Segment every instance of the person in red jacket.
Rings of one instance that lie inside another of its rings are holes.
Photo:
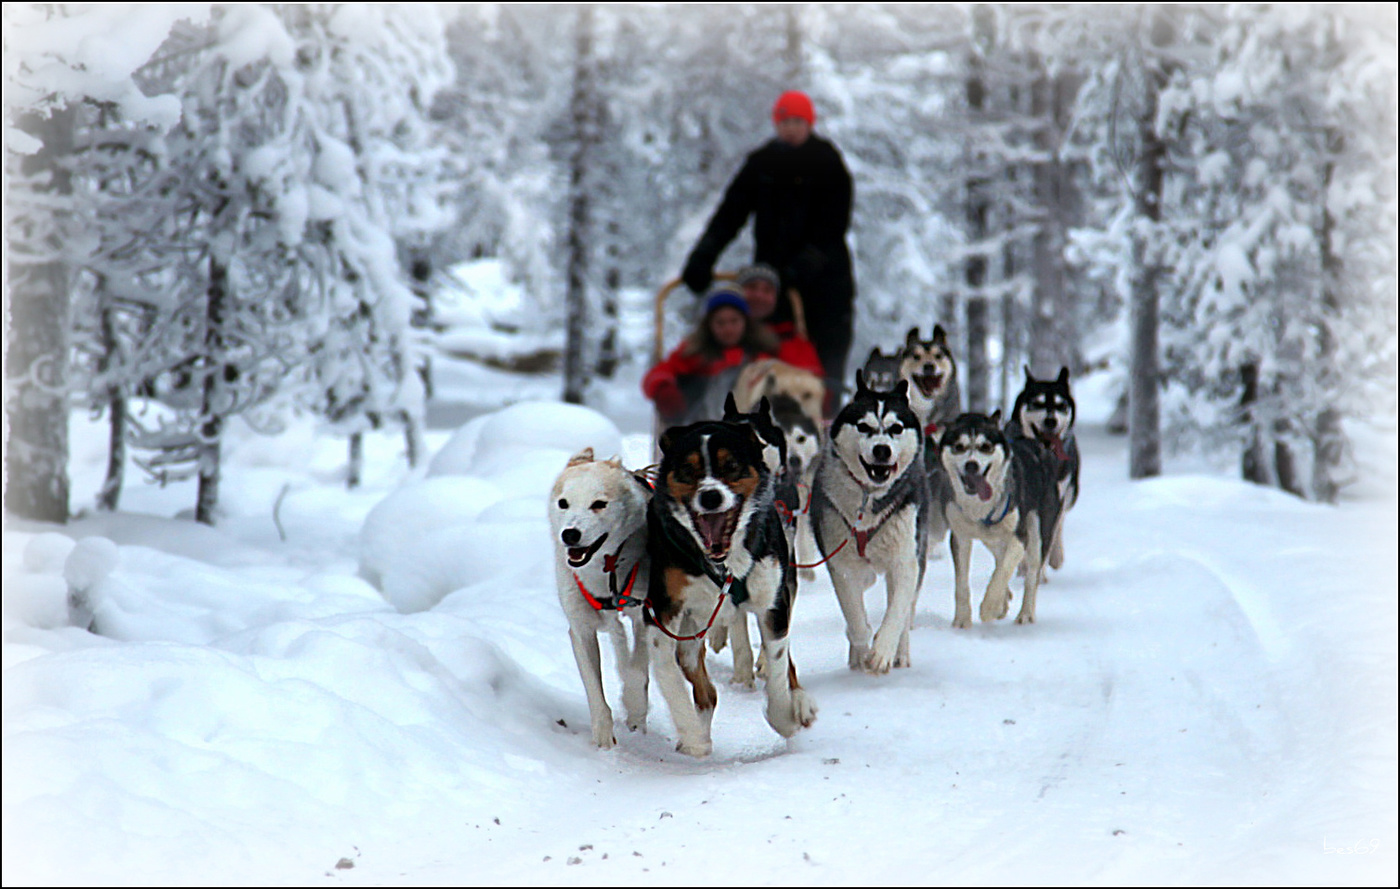
[[[711,292],[706,301],[703,317],[689,336],[664,360],[649,371],[642,381],[642,392],[655,403],[661,419],[676,426],[703,419],[718,419],[722,414],[723,394],[731,389],[740,369],[749,362],[761,358],[773,357],[820,375],[821,366],[811,343],[799,337],[781,341],[767,325],[751,320],[749,306],[737,290],[723,286]]]

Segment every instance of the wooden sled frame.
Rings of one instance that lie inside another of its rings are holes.
[[[654,331],[652,355],[650,367],[654,367],[662,361],[666,355],[665,342],[665,310],[667,298],[684,283],[678,276],[667,281],[657,291],[654,300]],[[808,335],[803,303],[797,288],[789,288],[787,294],[796,333],[805,339]],[[665,428],[659,415],[653,410],[653,459],[659,461],[659,438]],[[714,281],[735,281],[739,275],[733,272],[715,272]]]

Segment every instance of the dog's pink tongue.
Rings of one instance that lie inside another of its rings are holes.
[[[987,501],[991,499],[992,495],[992,489],[985,476],[977,472],[965,473],[963,477],[965,483],[970,489],[974,490],[977,496],[983,501]]]
[[[715,513],[695,516],[695,522],[707,549],[713,553],[721,547],[723,533],[728,519],[728,513]]]

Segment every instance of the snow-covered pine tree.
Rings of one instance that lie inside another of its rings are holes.
[[[359,480],[362,432],[391,422],[404,428],[409,464],[415,466],[422,452],[424,350],[413,328],[414,313],[425,309],[421,294],[412,287],[413,270],[400,261],[427,254],[423,246],[452,220],[444,208],[444,153],[432,146],[433,127],[426,114],[434,94],[452,78],[441,23],[433,10],[345,4],[327,8],[293,7],[283,12],[291,35],[298,41],[298,63],[314,133],[311,138],[314,212],[310,239],[321,246],[328,297],[324,331],[308,346],[313,383],[306,391],[306,403],[350,439],[349,485]]]
[[[5,234],[9,281],[10,340],[5,371],[9,382],[6,408],[10,425],[6,506],[17,515],[63,522],[68,516],[67,429],[70,390],[71,296],[93,236],[84,196],[74,183],[74,141],[78,131],[78,108],[96,103],[127,119],[167,128],[179,115],[179,102],[161,90],[142,90],[132,73],[150,59],[175,21],[206,16],[208,12],[164,5],[125,9],[95,5],[74,7],[32,4],[6,5],[3,20],[7,67],[6,114],[7,222]]]
[[[1173,209],[1178,249],[1172,265],[1182,272],[1172,340],[1177,377],[1202,405],[1190,415],[1195,432],[1240,448],[1243,477],[1303,496],[1335,499],[1346,449],[1339,414],[1356,384],[1339,363],[1338,343],[1352,338],[1346,329],[1345,296],[1350,290],[1345,259],[1333,245],[1332,186],[1343,151],[1335,124],[1339,110],[1368,100],[1338,100],[1332,85],[1347,49],[1356,44],[1355,21],[1334,10],[1232,7],[1223,12],[1209,76],[1176,85],[1177,95],[1168,94],[1168,123],[1185,134],[1184,149],[1200,162],[1183,165]],[[1374,139],[1373,124],[1360,124],[1359,139]],[[1371,111],[1380,116],[1386,106],[1376,103]],[[1363,86],[1354,96],[1376,95]]]

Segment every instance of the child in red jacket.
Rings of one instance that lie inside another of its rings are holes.
[[[662,419],[669,423],[689,422],[701,418],[695,415],[719,377],[732,384],[739,368],[755,359],[773,357],[820,375],[821,367],[810,341],[799,338],[780,341],[766,325],[751,320],[748,305],[737,291],[728,287],[719,287],[706,300],[704,314],[696,329],[663,361],[648,372],[641,383],[644,394],[655,403]]]

